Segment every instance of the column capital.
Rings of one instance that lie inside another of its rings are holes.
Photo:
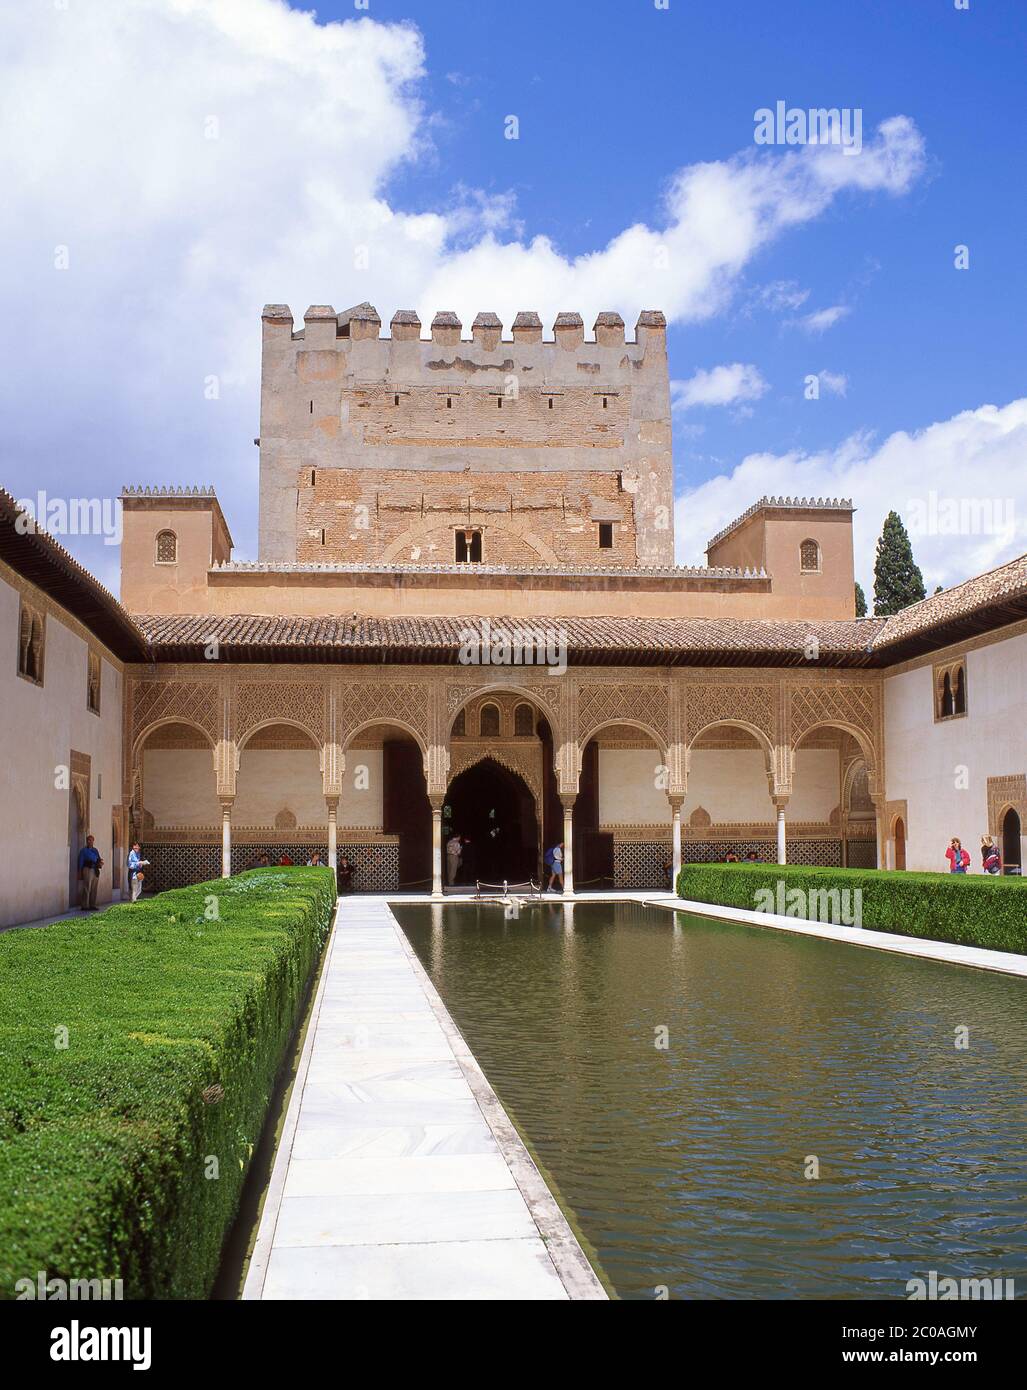
[[[779,815],[783,813],[789,802],[790,798],[790,793],[774,793],[771,798],[773,803],[777,810]]]
[[[446,795],[445,791],[428,791],[428,798],[433,814],[440,814],[445,803]]]
[[[683,790],[676,788],[669,788],[667,791],[667,797],[672,810],[680,813],[686,794]]]
[[[558,793],[560,801],[565,813],[572,812],[577,796],[577,791],[571,792],[561,791]]]
[[[233,793],[232,795],[219,795],[219,800],[223,815],[230,814],[234,804],[235,796]]]
[[[330,816],[337,813],[340,796],[334,793],[330,793],[325,795],[326,806]]]

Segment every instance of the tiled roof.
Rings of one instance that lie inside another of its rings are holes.
[[[987,609],[1008,605],[1027,599],[1027,555],[1023,555],[999,567],[913,604],[887,619],[886,626],[876,644],[878,649],[886,649],[952,623],[965,620]]]
[[[811,641],[816,643],[816,665],[872,665],[872,643],[886,621],[874,618],[810,623],[711,618],[639,619],[625,617],[522,619],[474,616],[443,618],[296,617],[183,615],[138,617],[138,621],[153,645],[155,658],[189,659],[185,649],[198,651],[216,640],[222,659],[248,659],[251,652],[274,650],[295,660],[358,662],[385,658],[456,665],[461,647],[474,634],[490,631],[494,642],[504,633],[534,632],[557,643],[565,642],[572,661],[584,664],[808,664]]]
[[[115,597],[52,536],[41,528],[6,490],[0,488],[0,558],[14,570],[49,596],[97,637],[117,656],[127,661],[147,659],[147,651],[143,634]]]
[[[764,510],[818,510],[851,513],[854,509],[851,499],[801,497],[771,497],[765,496],[759,499],[709,540],[707,550],[715,546],[742,525],[751,517]]]

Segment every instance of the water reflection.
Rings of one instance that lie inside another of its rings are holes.
[[[473,1050],[622,1297],[649,1297],[666,1284],[674,1297],[905,1297],[905,1281],[935,1268],[942,1276],[1013,1277],[1027,1290],[1027,1199],[1024,981],[636,906],[578,903],[526,905],[510,920],[501,907],[446,905],[442,930],[433,930],[432,909],[410,905],[394,909]],[[955,1047],[956,1029],[969,1027],[969,1049]]]

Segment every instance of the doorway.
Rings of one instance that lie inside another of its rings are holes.
[[[1020,816],[1015,809],[1009,808],[1002,819],[1001,835],[1002,839],[1002,856],[1003,872],[1007,874],[1018,874],[1022,871],[1021,854],[1021,836],[1022,832]]]
[[[538,822],[533,795],[522,777],[487,756],[455,777],[448,790],[443,813],[443,841],[447,841],[455,833],[468,838],[457,877],[457,884],[472,886],[478,881],[491,884],[520,883],[538,879],[540,870]]]

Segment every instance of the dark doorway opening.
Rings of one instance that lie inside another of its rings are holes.
[[[906,870],[906,855],[905,828],[902,818],[897,818],[895,822],[894,835],[895,866],[896,870]]]
[[[471,844],[465,847],[456,880],[459,884],[473,886],[476,881],[494,884],[539,881],[539,831],[533,796],[522,778],[491,758],[486,758],[458,775],[449,786],[443,816],[443,838],[445,843],[455,833],[469,838]]]
[[[383,831],[399,836],[398,880],[400,889],[421,889],[431,884],[431,848],[432,824],[421,750],[412,738],[386,739],[383,744]]]
[[[1019,815],[1014,809],[1010,808],[1003,817],[1002,826],[1002,856],[1003,872],[1009,874],[1019,874],[1021,870],[1021,823]]]

